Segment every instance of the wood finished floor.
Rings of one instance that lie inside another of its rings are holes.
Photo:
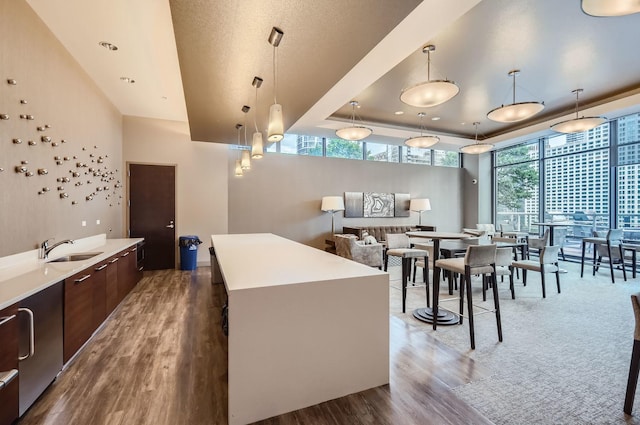
[[[84,349],[65,369],[51,386],[17,424],[22,425],[48,424],[171,425],[179,424],[202,425],[227,423],[227,353],[226,340],[220,328],[220,313],[224,298],[223,285],[210,285],[210,268],[202,267],[192,273],[174,270],[149,272],[87,344]],[[478,368],[474,361],[441,344],[419,327],[410,325],[395,317],[390,317],[391,357],[390,384],[258,422],[262,424],[351,424],[491,424],[488,420],[455,396],[449,388],[482,377],[486,372]]]

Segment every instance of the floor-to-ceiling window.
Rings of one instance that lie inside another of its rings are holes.
[[[572,134],[557,134],[496,151],[494,155],[494,181],[495,185],[494,210],[496,224],[503,223],[514,223],[519,229],[533,233],[540,233],[544,230],[530,224],[537,221],[567,223],[568,236],[565,248],[573,254],[579,254],[581,237],[592,235],[593,230],[603,230],[613,227],[624,228],[626,239],[640,239],[640,176],[640,114],[633,114],[607,123],[588,131]],[[536,184],[531,183],[538,176]]]

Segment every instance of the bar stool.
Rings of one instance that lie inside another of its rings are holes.
[[[460,274],[459,323],[463,323],[463,316],[464,292],[467,291],[467,303],[471,348],[475,350],[474,317],[471,282],[471,275],[483,275],[483,291],[485,275],[490,275],[493,289],[494,309],[487,309],[480,306],[475,307],[484,310],[476,314],[495,313],[498,333],[498,340],[502,342],[502,334],[500,313],[497,284],[495,270],[496,244],[488,245],[469,245],[464,258],[456,258],[440,259],[435,262],[434,269],[434,296],[433,315],[438,318],[438,308],[448,309],[439,306],[439,275],[441,269]],[[433,320],[433,330],[437,329],[437,321]],[[445,301],[451,301],[456,300],[451,298]]]
[[[594,277],[596,271],[599,267],[602,257],[608,258],[612,282],[615,283],[613,265],[617,260],[621,261],[624,281],[626,281],[626,271],[624,263],[624,255],[622,245],[623,233],[623,229],[609,229],[605,238],[598,232],[594,232],[594,237],[587,238],[583,238],[582,243],[581,270],[581,278],[583,277],[586,246],[587,243],[591,243],[594,245],[592,271]]]
[[[422,259],[428,267],[428,251],[420,249],[410,248],[411,244],[409,237],[405,234],[386,234],[387,248],[384,265],[384,271],[388,270],[388,262],[389,256],[401,258],[402,274],[402,312],[406,313],[406,304],[407,282],[410,276],[411,270],[411,263],[413,259]],[[425,280],[427,304],[429,299],[429,293],[428,280]],[[427,274],[428,268],[426,268],[425,275]]]
[[[631,416],[640,368],[640,293],[638,294],[632,294],[631,298],[635,321],[634,341],[633,346],[630,366],[626,391],[624,406],[624,412]]]

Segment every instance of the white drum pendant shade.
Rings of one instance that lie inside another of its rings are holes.
[[[283,127],[283,123],[282,106],[279,104],[273,104],[270,108],[269,114],[268,137],[268,142],[278,142],[282,140],[284,136]]]

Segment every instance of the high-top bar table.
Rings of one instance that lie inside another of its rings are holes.
[[[233,235],[212,235],[211,240],[228,296],[228,421],[229,425],[246,424],[389,383],[389,278],[386,272],[271,234],[237,234]]]
[[[434,256],[433,260],[434,266],[434,276],[436,276],[435,263],[440,254],[440,240],[454,240],[465,239],[471,237],[470,234],[449,232],[417,231],[411,231],[406,233],[409,237],[430,239],[433,240],[433,248]],[[447,311],[438,310],[437,325],[450,325],[457,324],[459,320],[458,316]],[[417,319],[427,323],[433,323],[433,310],[429,307],[415,309],[412,315]],[[432,292],[432,296],[433,302],[436,302],[436,298],[435,289]]]

